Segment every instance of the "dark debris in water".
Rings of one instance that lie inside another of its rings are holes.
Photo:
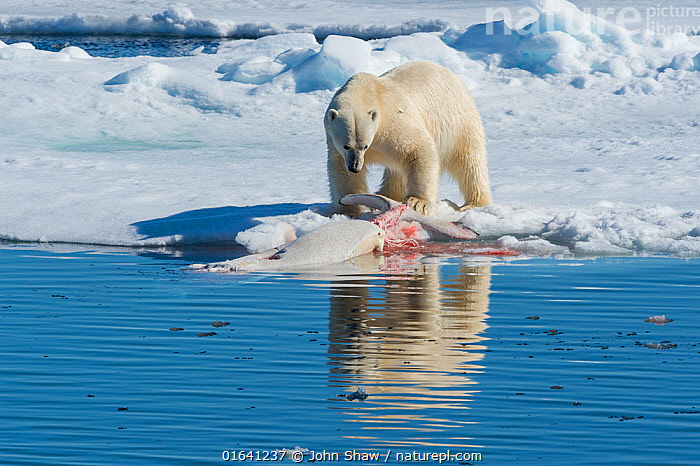
[[[230,325],[230,322],[222,321],[217,320],[217,321],[211,323],[211,326],[217,328],[221,328]]]
[[[349,401],[358,400],[363,401],[369,396],[364,388],[365,387],[359,387],[355,392],[348,394],[339,394],[338,397],[343,397],[347,399]]]
[[[626,416],[622,415],[624,416],[609,416],[609,418],[614,419],[619,419],[620,422],[637,419],[641,419],[645,416]]]
[[[649,342],[643,345],[647,348],[652,349],[662,350],[667,349],[677,348],[677,344],[670,343],[669,341],[663,341],[659,343],[657,343]]]
[[[562,390],[564,387],[561,385],[554,385],[550,387],[551,389],[558,390]]]
[[[117,411],[128,411],[128,407],[121,407],[117,409],[119,410]]]
[[[206,337],[213,336],[217,334],[216,332],[200,332],[196,334],[198,335],[196,336],[201,337]]]
[[[172,331],[183,331],[184,329],[185,328],[177,327],[170,327],[169,330]]]
[[[540,317],[536,315],[532,315],[532,316],[525,317],[525,319],[534,320],[539,320],[540,318]]]
[[[658,316],[651,316],[647,318],[645,318],[643,322],[652,323],[656,325],[664,325],[667,323],[673,322],[673,319],[666,318],[665,314]]]

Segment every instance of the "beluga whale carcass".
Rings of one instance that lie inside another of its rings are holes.
[[[380,195],[372,194],[351,194],[343,197],[340,202],[347,205],[365,206],[380,212],[369,220],[350,220],[330,222],[285,245],[260,253],[222,262],[207,264],[194,264],[192,268],[222,273],[239,273],[312,268],[346,261],[352,258],[375,252],[382,252],[386,245],[391,245],[393,249],[415,246],[422,241],[415,223],[428,230],[454,239],[467,240],[478,238],[478,234],[462,224],[443,221],[418,213],[406,205]]]

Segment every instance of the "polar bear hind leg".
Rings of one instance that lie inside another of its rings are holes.
[[[485,206],[492,203],[491,193],[485,151],[486,153],[485,144],[477,144],[477,146],[469,148],[465,147],[452,161],[452,162],[447,168],[448,174],[457,181],[460,191],[464,198],[464,204],[457,210],[464,211],[472,208]],[[471,148],[471,153],[467,151]]]
[[[406,194],[406,180],[404,175],[400,171],[392,170],[388,168],[385,168],[381,186],[378,194],[387,197],[396,201],[401,202]]]

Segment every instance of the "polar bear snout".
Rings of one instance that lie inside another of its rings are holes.
[[[365,151],[363,150],[352,149],[345,152],[345,161],[347,169],[351,172],[356,173],[360,172],[364,164],[364,155]]]

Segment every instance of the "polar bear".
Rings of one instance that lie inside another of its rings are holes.
[[[405,203],[420,213],[431,215],[438,198],[438,187],[440,175],[445,172],[457,181],[465,202],[460,210],[491,204],[491,197],[486,158],[485,137],[480,116],[470,93],[459,77],[445,67],[426,61],[416,61],[401,65],[380,76],[364,73],[355,74],[335,94],[329,105],[324,118],[328,150],[327,167],[332,201],[331,211],[359,216],[359,206],[343,206],[338,202],[345,194],[368,193],[366,177],[368,164],[378,164],[386,167],[379,194]]]

